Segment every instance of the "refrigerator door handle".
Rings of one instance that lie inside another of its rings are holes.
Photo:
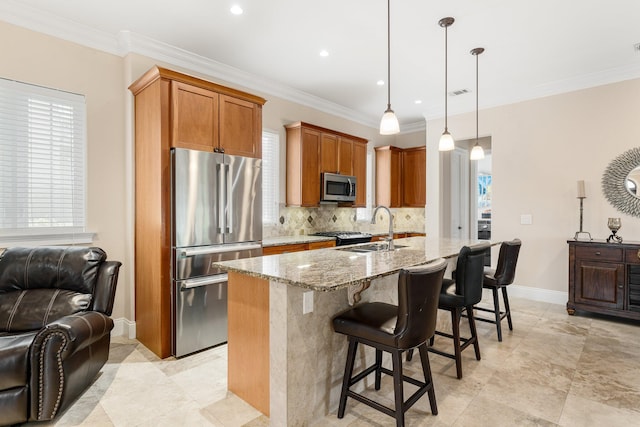
[[[225,214],[226,194],[224,188],[224,171],[225,165],[222,163],[216,163],[216,170],[218,178],[218,185],[217,189],[218,193],[218,233],[224,233],[225,221]]]
[[[228,276],[225,272],[225,274],[218,275],[210,277],[206,277],[193,279],[188,279],[180,282],[180,291],[186,291],[194,288],[212,285],[214,284],[223,283],[228,281]]]
[[[260,249],[262,246],[258,243],[250,243],[252,244],[222,245],[211,246],[192,248],[188,248],[180,249],[180,257],[188,257],[196,255],[210,254],[232,252]]]
[[[225,176],[226,184],[226,197],[225,204],[227,208],[227,216],[225,219],[227,232],[231,233],[233,229],[233,208],[232,187],[232,183],[230,178],[231,172],[231,166],[228,164],[226,164],[226,178]]]

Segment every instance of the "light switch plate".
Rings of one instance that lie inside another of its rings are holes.
[[[530,214],[522,214],[521,217],[520,221],[521,225],[531,225],[532,223],[532,215]]]
[[[313,312],[313,308],[314,292],[312,291],[308,291],[303,293],[303,314],[305,314]]]

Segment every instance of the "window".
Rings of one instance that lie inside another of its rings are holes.
[[[279,181],[279,136],[276,132],[264,130],[262,136],[262,184],[263,200],[263,224],[276,224],[279,216],[279,194],[280,190]]]
[[[0,78],[0,245],[28,242],[32,244],[86,242],[78,233],[85,234],[85,125],[86,109],[84,96],[41,87]]]
[[[373,202],[373,182],[375,178],[374,175],[373,165],[374,157],[374,148],[368,144],[367,147],[366,172],[367,176],[366,195],[366,208],[356,208],[356,221],[371,221]]]

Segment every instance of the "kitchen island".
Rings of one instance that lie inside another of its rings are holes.
[[[228,333],[228,389],[270,417],[271,426],[305,426],[337,409],[347,345],[344,336],[333,333],[331,318],[355,301],[382,301],[397,304],[397,273],[402,268],[427,263],[439,257],[449,258],[453,262],[462,246],[477,244],[479,240],[430,239],[421,236],[394,240],[396,250],[363,252],[357,249],[367,244],[221,262],[216,265],[229,271],[228,304],[229,325]],[[364,356],[368,364],[373,356],[372,350]],[[364,363],[363,358],[359,356],[359,363]]]

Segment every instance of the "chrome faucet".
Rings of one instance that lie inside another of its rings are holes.
[[[375,209],[372,216],[371,224],[376,224],[376,215],[379,209],[385,209],[389,216],[389,236],[385,239],[388,243],[388,250],[390,251],[394,250],[393,237],[393,216],[389,208],[382,205],[378,205]]]

